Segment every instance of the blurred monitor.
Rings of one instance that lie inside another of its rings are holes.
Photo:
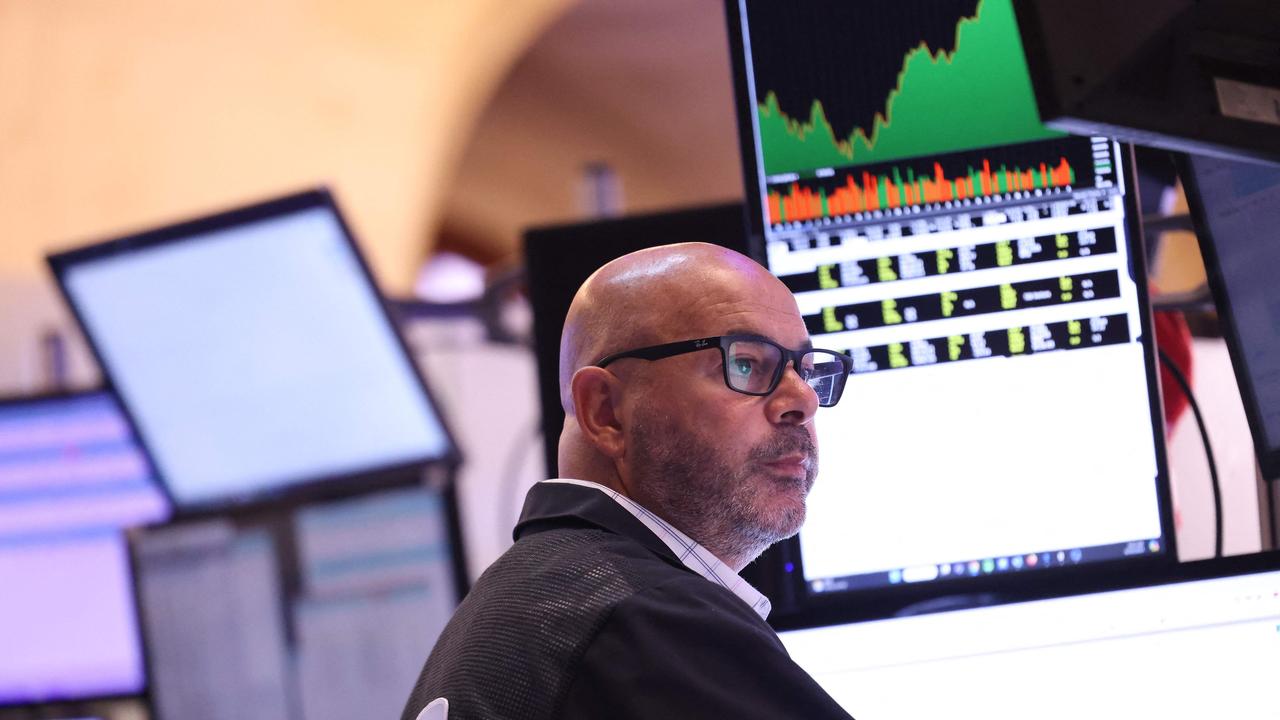
[[[1080,134],[1108,134],[1126,141],[1187,152],[1280,162],[1280,13],[1280,4],[1270,0],[1018,0],[1015,5],[1041,117],[1051,127]]]
[[[945,717],[980,717],[985,720],[1072,719],[1085,717],[1270,718],[1275,716],[1275,669],[1280,666],[1280,555],[1270,554],[1188,564],[1159,584],[1129,589],[779,633],[791,657],[854,717],[890,720]]]
[[[163,720],[216,720],[235,718],[270,720],[290,717],[291,697],[284,583],[271,531],[263,528],[240,530],[224,519],[141,532],[133,543],[134,569],[152,682],[151,697],[153,714]]]
[[[752,238],[757,257],[793,291],[815,346],[848,352],[856,366],[840,406],[817,414],[821,467],[800,535],[780,547],[775,607],[781,613],[873,606],[861,593],[875,593],[897,607],[940,596],[1006,592],[1103,573],[1124,574],[1157,567],[1175,557],[1149,307],[1128,150],[1107,136],[1071,137],[1040,124],[1010,0],[911,0],[871,6],[834,0],[775,3],[762,0],[727,0]]]
[[[235,718],[319,720],[356,717],[394,717],[400,712],[435,641],[466,588],[453,497],[420,488],[389,490],[357,498],[308,506],[289,513],[267,513],[237,520],[197,520],[144,529],[132,535],[132,556],[150,673],[153,710],[158,720],[228,720]]]
[[[528,288],[534,323],[534,340],[538,369],[539,392],[542,404],[542,427],[545,440],[546,468],[553,478],[557,473],[557,451],[564,415],[561,405],[558,371],[560,337],[569,306],[580,285],[596,270],[612,260],[634,251],[665,244],[694,241],[711,243],[744,253],[748,252],[742,204],[733,203],[711,206],[530,229],[525,233],[524,246]]]
[[[177,512],[189,513],[360,489],[414,477],[412,469],[456,456],[454,444],[401,339],[330,195],[318,190],[52,256],[48,259],[107,376],[128,410]]]
[[[0,706],[40,704],[139,694],[147,688],[122,528],[164,518],[168,508],[148,465],[112,395],[103,391],[0,400],[0,649]]]
[[[1197,231],[1209,281],[1252,432],[1255,450],[1263,475],[1270,480],[1280,477],[1280,288],[1275,277],[1280,265],[1280,166],[1191,155],[1179,158],[1180,170]]]

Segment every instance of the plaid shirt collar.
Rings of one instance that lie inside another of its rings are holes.
[[[748,604],[762,619],[766,619],[771,610],[771,602],[763,595],[708,550],[679,530],[628,497],[612,489],[594,482],[571,479],[551,479],[539,484],[566,484],[595,489],[611,498],[655,535],[686,567],[710,581],[724,587]]]

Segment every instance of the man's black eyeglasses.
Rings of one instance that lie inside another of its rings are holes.
[[[718,349],[722,357],[725,384],[731,389],[747,395],[762,396],[772,393],[777,387],[788,365],[792,365],[803,380],[816,391],[820,407],[832,407],[839,401],[852,368],[852,360],[846,355],[829,350],[815,349],[794,350],[786,348],[767,338],[758,335],[737,334],[680,341],[609,354],[594,365],[602,368],[615,361],[625,358],[637,358],[651,361],[712,348]]]

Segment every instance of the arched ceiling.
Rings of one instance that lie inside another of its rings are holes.
[[[444,194],[472,126],[511,63],[572,0],[469,0],[462,2],[303,0],[218,0],[104,0],[100,2],[0,0],[0,276],[43,277],[42,258],[46,251],[320,184],[334,186],[384,287],[393,292],[407,292],[437,226]]]
[[[721,4],[712,0],[582,0],[553,23],[516,64],[479,117],[445,201],[442,246],[490,262],[514,261],[522,230],[528,226],[582,218],[581,181],[585,164],[606,162],[619,177],[626,212],[657,210],[739,198],[743,193],[726,29]]]

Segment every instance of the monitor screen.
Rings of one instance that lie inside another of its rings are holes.
[[[1222,576],[1212,563],[1197,563],[1179,573],[1206,577],[1132,589],[958,611],[783,632],[780,636],[791,657],[855,718],[979,717],[992,720],[1099,717],[1266,718],[1275,715],[1275,668],[1280,667],[1280,555],[1243,560],[1249,571]]]
[[[1142,262],[1132,221],[1125,151],[1107,137],[1071,137],[1040,125],[1010,0],[910,0],[873,6],[830,0],[789,3],[729,0],[750,215],[760,258],[794,293],[815,345],[849,353],[856,365],[841,405],[817,415],[821,468],[809,502],[809,515],[786,569],[802,597],[932,583],[956,590],[956,584],[1139,556],[1147,565],[1166,558],[1172,525],[1164,496],[1162,438]]]
[[[1219,310],[1253,434],[1255,446],[1264,474],[1272,479],[1280,475],[1280,295],[1276,291],[1275,271],[1280,264],[1280,166],[1200,156],[1187,156],[1179,162],[1196,223],[1209,281]]]
[[[212,520],[199,523],[149,529],[135,536],[133,543],[134,568],[152,683],[151,694],[154,715],[159,719],[220,720],[227,718],[262,720],[291,717],[291,684],[282,575],[270,528],[238,529],[226,520]]]
[[[0,648],[0,706],[138,694],[146,684],[122,528],[163,518],[168,510],[162,494],[153,483],[150,469],[112,396],[103,391],[0,402]]]
[[[465,587],[452,496],[418,488],[404,488],[303,507],[290,513],[258,515],[243,523],[205,519],[146,529],[133,535],[133,555],[155,714],[160,720],[218,720],[244,717],[313,720],[359,717],[394,717],[401,710],[438,635],[452,614]]]
[[[188,511],[277,498],[302,487],[452,457],[453,443],[382,303],[381,298],[330,196],[319,191],[50,257],[50,262],[104,369],[132,417],[177,510]]]

